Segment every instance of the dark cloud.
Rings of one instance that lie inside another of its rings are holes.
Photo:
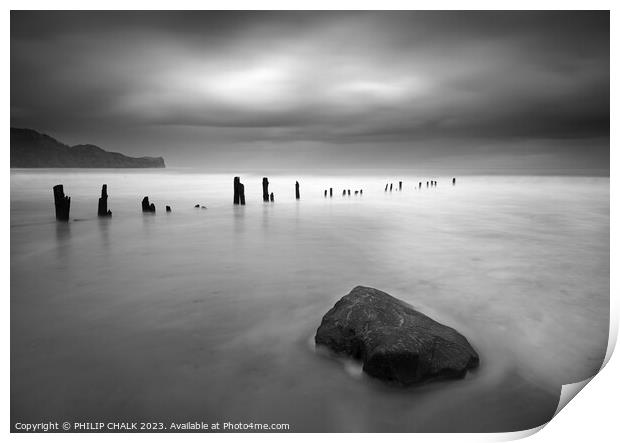
[[[357,153],[373,165],[385,150],[392,152],[394,164],[409,159],[438,157],[453,161],[454,156],[481,155],[475,146],[493,144],[499,156],[519,155],[514,146],[528,140],[542,155],[580,158],[601,169],[609,166],[609,12],[96,12],[15,12],[11,12],[11,125],[37,128],[71,141],[92,142],[130,153],[163,154],[172,165],[216,158],[225,167],[227,153],[247,149],[260,155],[262,149],[282,144],[278,161],[286,164],[287,146],[298,145],[320,165],[319,156],[333,151]],[[581,140],[593,149],[580,151],[572,141],[563,153],[552,140]]]

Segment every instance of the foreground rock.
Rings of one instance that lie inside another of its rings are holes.
[[[363,361],[363,369],[367,374],[380,379],[408,385],[438,378],[456,378],[463,377],[468,369],[478,367],[479,357],[466,338],[455,330],[435,321],[388,294],[373,288],[357,286],[347,295],[340,299],[324,317],[315,337],[316,344],[325,346],[337,353]]]

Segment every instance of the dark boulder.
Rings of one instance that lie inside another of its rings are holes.
[[[468,369],[478,367],[479,357],[466,338],[455,330],[433,320],[402,301],[374,288],[357,286],[347,295],[340,299],[324,317],[315,337],[315,344],[325,346],[338,354],[349,356],[363,361],[363,370],[372,377],[405,385],[409,385],[432,379],[464,377]]]

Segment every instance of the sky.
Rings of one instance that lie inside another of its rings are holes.
[[[168,166],[222,169],[377,169],[388,168],[483,172],[504,171],[522,172],[574,170],[609,171],[610,41],[609,12],[475,12],[392,11],[374,12],[247,12],[209,11],[174,12],[58,11],[11,11],[11,126],[34,128],[70,145],[88,143],[134,156],[163,156]]]

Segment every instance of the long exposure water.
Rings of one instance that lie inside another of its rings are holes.
[[[458,176],[454,187],[450,177],[399,176],[388,174],[326,174],[269,177],[276,202],[262,203],[261,175],[240,174],[246,190],[246,207],[232,206],[233,174],[209,174],[191,170],[12,170],[11,175],[11,415],[13,421],[218,421],[290,424],[294,431],[505,431],[527,429],[547,422],[557,407],[561,385],[585,379],[599,370],[606,350],[609,324],[609,178],[603,177]],[[324,313],[356,285],[373,286],[402,299],[427,315],[460,331],[480,354],[481,366],[462,380],[437,382],[403,390],[364,376],[356,366],[314,350],[313,337]],[[71,222],[55,222],[52,187],[60,182],[71,197]],[[112,218],[97,219],[97,201],[102,184],[107,182]],[[147,194],[157,207],[157,214],[141,214],[140,201]],[[385,184],[403,182],[403,191],[384,192]],[[294,200],[294,181],[300,181],[301,201]],[[437,179],[437,188],[425,188],[428,179]],[[342,189],[351,189],[351,196],[342,197]],[[333,198],[322,196],[332,186]]]

